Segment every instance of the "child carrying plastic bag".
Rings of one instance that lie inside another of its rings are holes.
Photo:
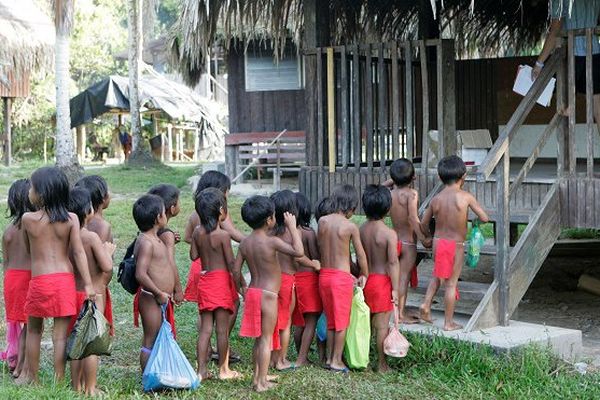
[[[86,300],[82,308],[72,331],[67,340],[67,356],[69,360],[79,360],[87,357],[91,355],[110,355],[112,346],[112,338],[110,334],[110,324],[96,306],[91,300]]]
[[[371,332],[370,327],[370,310],[364,299],[363,290],[357,286],[354,291],[349,325],[347,331],[345,342],[344,356],[349,367],[353,369],[363,369],[367,367],[369,362],[369,356]]]
[[[396,305],[394,305],[394,326],[390,330],[388,335],[384,341],[384,353],[389,356],[393,357],[402,358],[407,355],[410,344],[406,338],[399,332],[398,325],[398,310]]]
[[[200,383],[198,376],[173,337],[171,326],[167,321],[165,316],[166,310],[166,305],[161,305],[163,321],[158,333],[148,361],[142,376],[142,382],[144,391],[153,391],[170,388],[173,389],[195,389],[199,387]]]

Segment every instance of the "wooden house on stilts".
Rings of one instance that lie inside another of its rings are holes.
[[[276,55],[291,37],[301,49],[304,100],[302,107],[282,109],[284,102],[272,101],[273,113],[303,112],[304,122],[290,130],[304,130],[306,146],[305,165],[299,173],[300,189],[314,202],[328,194],[336,184],[351,183],[361,192],[367,185],[388,179],[388,165],[399,156],[415,160],[418,173],[415,188],[419,190],[422,211],[440,188],[433,160],[458,152],[458,136],[461,130],[484,128],[491,130],[494,141],[484,160],[469,173],[466,189],[473,193],[489,213],[495,225],[495,243],[484,251],[495,256],[494,278],[490,285],[460,283],[475,303],[466,331],[508,324],[510,318],[564,227],[600,229],[600,168],[594,148],[600,141],[593,115],[591,42],[598,39],[600,27],[566,32],[529,92],[515,106],[502,124],[496,112],[488,112],[487,101],[499,101],[492,78],[458,57],[477,49],[479,55],[506,54],[533,48],[539,43],[547,27],[548,2],[491,1],[471,9],[471,1],[446,1],[433,11],[430,1],[362,1],[343,6],[340,2],[310,0],[282,2],[254,1],[252,10],[228,8],[229,2],[211,1],[207,13],[196,4],[193,22],[181,19],[181,40],[174,41],[181,68],[193,79],[193,72],[202,66],[202,51],[216,38],[215,24],[223,20],[230,38],[243,35],[239,27],[254,27],[253,34],[243,39],[258,40],[259,26],[266,26]],[[586,67],[587,90],[584,97],[575,94],[574,37],[584,36],[587,44]],[[540,94],[553,77],[557,83],[551,108],[540,113],[533,108]],[[530,137],[524,125],[534,117],[542,127],[536,135]],[[515,76],[515,69],[497,71],[503,63],[494,63],[493,73]],[[515,144],[527,141],[530,145],[525,152],[519,147],[517,157],[511,156]],[[516,224],[526,224],[525,230],[518,236]],[[549,145],[556,152],[548,156],[544,150]],[[264,130],[283,130],[288,126],[276,126]],[[231,97],[235,89],[230,86],[230,105],[236,102]]]

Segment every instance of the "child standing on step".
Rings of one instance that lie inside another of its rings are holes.
[[[397,237],[395,231],[387,227],[383,219],[389,212],[392,200],[390,191],[382,185],[370,185],[365,190],[362,197],[363,209],[368,220],[360,227],[360,235],[367,257],[369,269],[369,275],[364,290],[364,296],[371,313],[371,321],[372,331],[375,335],[378,354],[378,372],[389,372],[389,367],[383,350],[385,339],[389,332],[389,326],[390,316],[398,299],[399,265],[397,253]]]
[[[455,305],[458,295],[457,283],[464,263],[464,244],[467,232],[468,210],[472,210],[482,223],[486,223],[489,219],[487,215],[473,195],[462,189],[466,176],[466,166],[460,157],[453,155],[441,159],[438,164],[438,175],[445,186],[442,191],[433,198],[423,217],[421,227],[427,236],[431,236],[429,230],[429,224],[432,218],[435,218],[435,235],[433,241],[433,247],[434,263],[433,278],[430,282],[424,301],[420,308],[421,319],[431,323],[431,304],[440,284],[444,283],[445,291],[444,301],[445,305],[445,313],[444,330],[449,331],[463,328],[453,320]]]

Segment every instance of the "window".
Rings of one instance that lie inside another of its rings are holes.
[[[245,87],[246,91],[266,91],[289,90],[298,90],[303,87],[302,80],[302,69],[301,64],[295,49],[287,48],[279,60],[275,59],[271,50],[261,49],[252,50],[248,49],[245,55]]]

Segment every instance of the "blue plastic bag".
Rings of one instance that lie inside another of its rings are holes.
[[[320,342],[325,342],[327,339],[327,321],[324,313],[323,312],[317,322],[316,329],[317,337]]]
[[[471,268],[475,268],[479,262],[481,249],[485,242],[485,238],[479,226],[478,220],[474,220],[467,244],[468,248],[466,258],[466,264]]]
[[[198,376],[173,337],[171,325],[166,320],[165,316],[166,308],[166,304],[161,306],[163,321],[157,336],[148,361],[142,376],[142,382],[144,391],[154,391],[167,388],[176,389],[195,389],[199,387],[200,381]]]

